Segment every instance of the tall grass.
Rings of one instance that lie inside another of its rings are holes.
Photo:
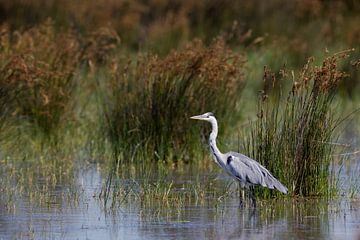
[[[104,129],[113,148],[115,156],[125,161],[141,161],[145,159],[166,160],[179,160],[190,161],[200,147],[194,124],[188,120],[191,115],[209,111],[214,111],[229,120],[236,116],[237,110],[236,106],[241,93],[241,88],[243,84],[243,69],[244,61],[241,55],[228,49],[222,40],[217,40],[208,47],[199,41],[195,41],[184,49],[170,53],[169,55],[162,59],[154,55],[139,56],[135,63],[117,59],[113,63],[110,91],[104,102]]]
[[[336,128],[340,122],[332,110],[332,106],[339,81],[347,75],[338,70],[338,60],[346,56],[347,51],[325,58],[321,66],[315,66],[311,58],[297,77],[293,75],[282,72],[283,77],[293,81],[292,90],[286,95],[269,96],[264,92],[259,100],[257,120],[252,124],[250,132],[244,143],[244,147],[249,155],[260,162],[265,166],[288,187],[292,195],[310,196],[329,195],[335,189],[331,180],[329,167],[333,160],[334,147],[331,143],[336,137]],[[259,190],[258,194],[268,196],[276,193],[265,190]],[[268,78],[271,73],[266,72],[264,77]],[[275,80],[275,74],[270,79]]]
[[[86,1],[68,2],[59,0],[39,1],[14,0],[0,3],[2,23],[9,24],[0,28],[0,155],[7,156],[5,163],[19,168],[19,179],[32,185],[33,181],[44,179],[53,186],[73,173],[75,153],[81,155],[80,159],[98,162],[107,158],[108,146],[94,129],[99,125],[115,156],[111,171],[118,173],[127,169],[118,167],[123,162],[135,162],[136,169],[148,160],[190,162],[201,158],[204,145],[199,140],[198,124],[189,121],[190,116],[213,110],[221,119],[221,134],[225,134],[240,121],[238,103],[244,83],[244,72],[253,70],[269,62],[275,69],[286,64],[297,65],[309,54],[315,54],[323,40],[331,49],[341,44],[358,46],[358,19],[356,13],[360,6],[352,1],[329,3],[317,1],[293,2],[273,1],[259,5],[259,1],[232,2],[228,0],[212,1],[149,1]],[[339,56],[326,58],[322,67],[315,67],[311,61],[294,80],[294,87],[287,96],[267,97],[267,91],[259,103],[259,118],[253,125],[245,146],[250,155],[259,160],[287,185],[295,195],[318,195],[330,190],[328,167],[332,159],[332,146],[326,143],[333,139],[336,122],[330,110],[337,83],[344,75],[336,69]],[[155,197],[152,193],[172,188],[172,184],[159,180],[156,188],[151,188],[152,183],[147,178],[139,195]],[[9,142],[4,136],[11,125],[31,131],[20,131],[21,139],[16,140],[14,152],[3,144]],[[53,139],[64,144],[44,146],[35,140],[35,132],[49,137],[62,135]],[[252,56],[246,70],[240,48]],[[134,49],[160,53],[160,57],[152,53],[135,55]],[[204,125],[202,139],[206,141],[209,126]],[[79,71],[82,75],[80,88],[74,76]],[[260,85],[256,83],[251,85],[250,98]],[[290,11],[295,13],[287,23],[284,32],[284,23]],[[106,76],[98,79],[98,86],[91,81],[93,76]],[[197,40],[185,45],[195,36],[200,36],[202,41]],[[352,87],[358,80],[354,78],[346,85]],[[280,86],[271,94],[279,94],[284,88]],[[96,102],[96,89],[101,97],[101,103]],[[210,42],[219,32],[223,38]],[[56,21],[41,23],[50,16]],[[82,65],[85,61],[90,67],[90,73]],[[23,152],[16,154],[17,148],[21,148]],[[205,164],[198,169],[205,172]],[[75,118],[74,125],[67,124]],[[201,191],[201,184],[194,191]],[[269,89],[273,83],[264,85]],[[128,54],[123,54],[125,48]]]
[[[50,135],[58,126],[66,120],[65,116],[71,112],[71,97],[75,82],[73,76],[80,62],[80,56],[81,52],[77,39],[73,33],[67,32],[57,34],[51,21],[46,22],[46,23],[23,32],[6,33],[4,30],[0,52],[0,82],[2,94],[6,96],[0,100],[10,108],[9,113],[19,119],[26,119],[36,128],[46,135]]]
[[[5,121],[8,109],[7,111],[7,107],[8,108],[6,104],[5,105],[6,101],[3,99],[6,98],[6,94],[5,94],[3,89],[0,88],[0,132],[3,132],[3,130],[5,127],[6,121]],[[0,144],[2,144],[4,139],[4,137],[2,134],[0,137]]]

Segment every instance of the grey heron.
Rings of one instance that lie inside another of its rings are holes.
[[[266,187],[271,189],[275,189],[287,195],[288,189],[275,178],[266,168],[256,161],[240,153],[234,152],[221,153],[216,144],[216,140],[218,133],[218,124],[216,119],[213,113],[209,112],[201,115],[191,117],[191,119],[201,120],[206,121],[211,123],[212,129],[209,140],[210,148],[214,161],[231,176],[238,181],[241,187],[248,189],[253,186],[261,186]],[[256,206],[256,202],[254,194],[251,190],[250,192],[254,208]],[[240,199],[240,203],[242,206],[242,199]]]

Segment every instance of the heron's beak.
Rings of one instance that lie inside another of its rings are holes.
[[[189,118],[191,119],[200,120],[204,120],[204,117],[201,115],[196,115],[198,116],[193,116]]]

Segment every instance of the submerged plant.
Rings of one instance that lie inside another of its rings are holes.
[[[333,113],[331,108],[339,81],[347,75],[337,69],[338,60],[348,53],[344,52],[325,58],[321,66],[314,66],[313,58],[309,59],[297,78],[293,75],[293,85],[285,100],[282,96],[270,97],[263,93],[260,99],[258,117],[251,127],[250,136],[244,141],[244,147],[250,156],[259,161],[278,177],[287,186],[293,195],[311,196],[329,194],[332,188],[329,176],[330,172],[329,168],[333,158],[334,147],[330,143],[335,137],[335,131],[339,121]],[[274,193],[264,190],[259,190],[258,194],[267,195]],[[269,72],[265,72],[265,77],[268,77]],[[285,79],[287,74],[282,72]]]
[[[200,147],[196,142],[193,124],[189,124],[189,117],[195,112],[206,111],[210,109],[231,119],[230,111],[235,118],[236,107],[243,84],[243,67],[244,61],[241,55],[233,52],[227,48],[223,41],[218,40],[208,47],[197,41],[182,50],[174,51],[163,59],[153,55],[138,58],[135,64],[129,63],[122,66],[120,60],[113,62],[110,93],[104,102],[104,130],[107,134],[116,156],[126,161],[141,161],[145,158],[160,160],[173,159],[189,160]]]

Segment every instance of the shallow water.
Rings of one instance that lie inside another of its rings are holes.
[[[114,212],[104,211],[103,204],[93,195],[100,191],[102,181],[100,174],[96,168],[90,168],[78,175],[78,191],[82,193],[79,201],[64,201],[63,195],[68,189],[59,187],[53,194],[53,200],[46,204],[37,204],[31,203],[25,199],[19,199],[17,206],[14,211],[9,211],[0,204],[0,239],[158,239],[343,239],[360,239],[360,201],[339,200],[329,201],[321,199],[261,201],[256,211],[248,208],[240,209],[236,197],[229,197],[223,202],[219,204],[209,201],[203,206],[189,204],[180,209],[143,209],[135,204],[125,204]]]

